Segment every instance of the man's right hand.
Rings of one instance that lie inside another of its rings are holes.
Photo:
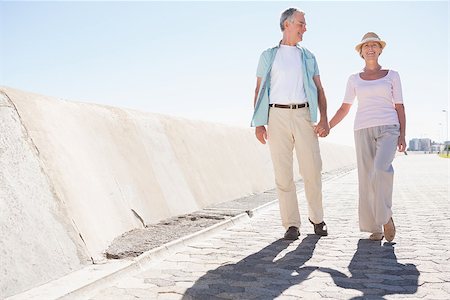
[[[257,126],[255,129],[255,134],[257,138],[262,144],[266,144],[267,138],[267,132],[265,126]]]

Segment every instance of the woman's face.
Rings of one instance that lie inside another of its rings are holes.
[[[365,59],[378,59],[378,58],[382,51],[381,45],[377,42],[368,42],[364,44],[363,44],[361,48],[361,56]]]

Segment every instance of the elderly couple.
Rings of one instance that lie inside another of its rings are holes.
[[[281,14],[280,25],[283,36],[278,46],[265,50],[261,55],[257,69],[257,79],[254,102],[254,113],[252,121],[257,139],[264,144],[268,141],[272,159],[282,223],[286,230],[284,238],[288,240],[295,240],[299,238],[300,218],[296,189],[293,179],[293,149],[295,149],[301,175],[304,181],[305,192],[308,205],[309,222],[313,225],[315,234],[325,237],[328,233],[322,206],[321,160],[318,137],[323,137],[346,116],[355,98],[359,101],[354,126],[354,135],[357,158],[359,189],[359,223],[361,231],[370,233],[369,239],[378,241],[384,238],[389,242],[394,239],[396,230],[392,217],[393,170],[392,165],[396,150],[404,151],[406,146],[405,137],[405,115],[399,74],[395,71],[382,68],[377,61],[386,44],[377,34],[370,32],[364,35],[360,43],[356,44],[356,50],[365,63],[363,70],[349,77],[343,103],[328,123],[326,98],[320,79],[318,66],[314,55],[307,49],[299,45],[306,30],[305,13],[295,8],[289,8]],[[315,124],[318,118],[317,109],[320,113],[319,123]]]

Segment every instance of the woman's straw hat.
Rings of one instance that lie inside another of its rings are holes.
[[[356,51],[359,53],[361,52],[361,48],[364,43],[371,42],[376,42],[380,43],[382,49],[385,47],[386,43],[387,42],[382,41],[376,33],[372,32],[367,32],[363,37],[360,43],[355,46]]]

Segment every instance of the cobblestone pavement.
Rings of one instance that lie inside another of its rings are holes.
[[[307,210],[303,192],[299,192],[302,217],[301,235],[299,241],[289,242],[280,239],[285,231],[281,228],[277,204],[270,206],[246,222],[227,229],[198,242],[194,242],[159,261],[148,264],[145,270],[131,276],[123,277],[94,292],[88,299],[315,299],[450,299],[449,193],[449,159],[440,158],[435,155],[400,155],[393,164],[396,171],[393,203],[394,219],[397,229],[397,235],[393,243],[368,241],[368,234],[359,232],[357,220],[357,175],[354,171],[323,184],[325,216],[330,236],[320,238],[314,235],[312,226],[307,221]]]

